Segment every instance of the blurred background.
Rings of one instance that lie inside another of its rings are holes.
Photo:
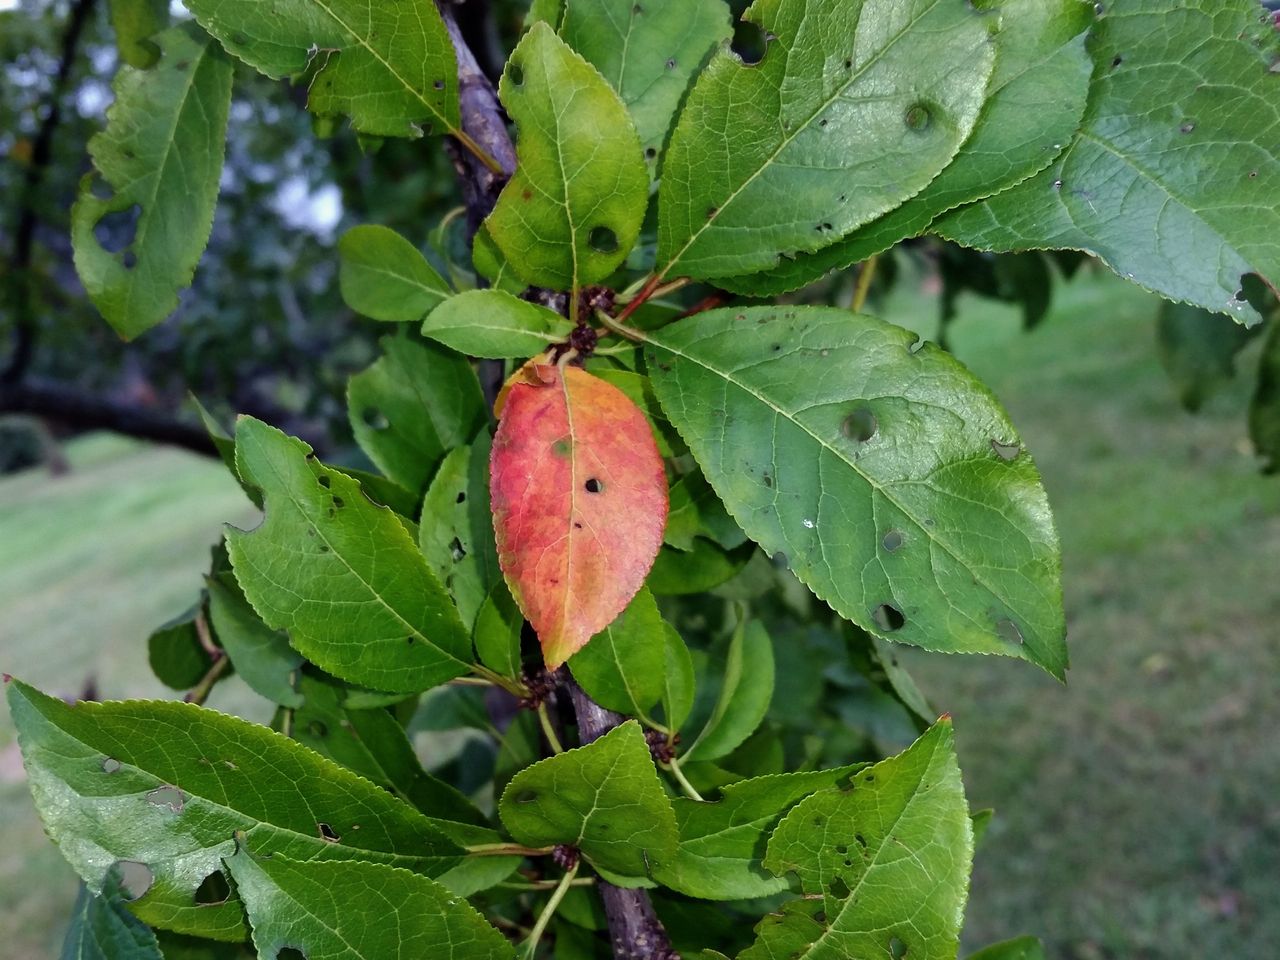
[[[965,939],[973,946],[1025,932],[1042,935],[1053,958],[1276,957],[1280,927],[1280,740],[1272,732],[1280,697],[1280,478],[1261,474],[1244,422],[1260,342],[1253,340],[1187,382],[1168,346],[1169,315],[1156,299],[1089,263],[1039,263],[1014,297],[1015,275],[924,242],[901,253],[874,301],[875,313],[949,345],[1004,401],[1041,469],[1062,532],[1072,669],[1065,688],[1018,661],[934,656],[903,649],[902,656],[937,709],[953,713],[972,807],[997,809],[978,856]],[[366,221],[394,226],[444,265],[461,256],[453,174],[437,142],[361,144],[348,132],[314,131],[297,89],[238,72],[221,198],[209,250],[175,317],[131,345],[120,342],[87,302],[71,263],[67,210],[88,163],[84,144],[103,123],[117,59],[106,0],[0,0],[0,669],[67,697],[174,697],[148,670],[146,636],[190,605],[223,522],[252,525],[255,511],[219,462],[185,397],[192,392],[221,417],[248,411],[308,440],[330,459],[354,459],[343,399],[346,377],[371,361],[382,327],[352,315],[337,294],[335,240],[346,227]],[[9,957],[57,957],[77,879],[39,829],[8,715],[0,715],[0,941]],[[265,721],[270,711],[232,680],[217,687],[209,705]],[[495,34],[472,38],[492,68],[501,33],[518,29],[524,3],[493,3]]]

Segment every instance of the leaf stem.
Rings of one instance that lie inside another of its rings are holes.
[[[532,960],[536,953],[539,941],[548,924],[567,892],[575,877],[578,870],[579,864],[575,863],[565,874],[550,896],[538,918],[528,940],[525,954],[526,960]]]
[[[543,732],[554,754],[564,753],[564,749],[551,722],[545,701],[537,706],[537,715]]]
[[[452,133],[456,140],[470,152],[488,169],[493,173],[500,176],[505,176],[505,172],[496,159],[495,159],[469,135],[460,127]]]
[[[667,763],[668,768],[676,781],[686,795],[692,799],[700,802],[705,800],[687,779],[683,773],[675,757],[672,757]]]
[[[477,675],[472,678],[461,677],[453,679],[452,683],[478,685],[485,683],[497,686],[518,697],[528,696],[528,691],[520,681],[502,675],[480,664],[476,663],[471,665],[473,673]]]
[[[861,312],[867,298],[868,293],[876,272],[879,255],[875,254],[864,261],[859,273],[849,309],[855,313]]]
[[[186,702],[198,705],[203,705],[207,699],[213,687],[230,666],[230,658],[223,653],[217,657],[204,675],[197,684],[184,698]]]
[[[513,882],[501,882],[495,885],[501,889],[524,891],[542,891],[554,889],[564,881],[547,881]],[[595,885],[596,881],[594,877],[580,877],[570,881],[569,887],[583,887]]]
[[[465,846],[464,850],[471,856],[543,856],[550,855],[553,851],[553,847],[536,848],[513,843],[500,842]]]
[[[639,343],[647,341],[645,337],[638,331],[626,326],[603,311],[596,311],[596,318],[611,332],[628,340]]]
[[[650,278],[626,304],[616,318],[619,323],[623,322],[642,305],[653,296],[660,286],[661,277],[656,275]]]

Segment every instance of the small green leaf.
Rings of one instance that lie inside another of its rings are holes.
[[[203,615],[204,598],[199,602],[183,613],[157,628],[148,638],[148,660],[153,673],[165,685],[176,690],[188,690],[196,685],[213,664],[211,652],[205,649],[196,626],[196,619]]]
[[[656,393],[722,500],[746,533],[842,615],[873,633],[938,651],[1002,653],[1028,659],[1061,678],[1067,665],[1058,540],[1040,478],[1007,416],[984,386],[950,356],[928,342],[917,348],[915,334],[876,319],[826,307],[759,308],[709,311],[651,335],[648,365]]]
[[[309,76],[308,109],[322,117],[348,114],[356,131],[373,136],[415,137],[434,127],[439,132],[460,133],[457,65],[453,47],[435,3],[412,0],[403,8],[383,6],[374,0],[352,0],[339,4],[318,0],[286,0],[266,6],[257,0],[191,0],[187,7],[203,27],[216,37],[228,51],[271,78]]]
[[[743,15],[771,37],[762,62],[748,66],[726,48],[715,54],[687,97],[666,153],[659,197],[658,272],[707,279],[770,269],[783,257],[818,250],[893,208],[926,186],[952,159],[976,123],[995,58],[989,24],[969,5],[948,0],[761,0]]]
[[[133,915],[122,903],[125,896],[117,870],[112,870],[103,879],[101,895],[94,896],[83,884],[79,890],[61,952],[61,960],[163,960],[155,933]]]
[[[302,706],[303,698],[297,689],[298,675],[304,661],[302,656],[290,647],[285,633],[267,627],[249,605],[234,578],[225,575],[206,578],[210,619],[219,640],[237,673],[255,692],[277,704],[288,707]]]
[[[566,341],[574,326],[559,314],[501,290],[486,289],[469,291],[450,298],[430,313],[423,324],[422,334],[468,356],[499,359],[532,357],[542,353],[552,344]]]
[[[1235,376],[1235,359],[1257,330],[1243,327],[1226,317],[1186,304],[1177,304],[1166,301],[1161,303],[1156,326],[1158,351],[1161,362],[1178,391],[1183,408],[1195,412],[1215,390]]]
[[[234,440],[223,426],[208,410],[192,392],[187,395],[195,408],[220,458],[252,503],[261,510],[262,506],[261,492],[243,481],[238,474],[235,462],[235,445]]]
[[[662,696],[665,682],[666,651],[665,622],[650,591],[642,587],[621,614],[607,627],[595,636],[569,660],[569,666],[575,679],[589,696],[605,708],[643,719]]]
[[[521,675],[521,636],[524,620],[504,581],[500,577],[493,584],[477,614],[473,634],[473,643],[479,661],[485,666],[503,676],[515,678]]]
[[[129,340],[164,320],[178,304],[178,292],[188,286],[209,238],[221,175],[232,78],[232,63],[198,27],[188,21],[154,37],[161,59],[149,70],[122,66],[114,83],[115,103],[109,108],[107,127],[88,142],[94,166],[111,192],[104,200],[95,190],[96,174],[84,177],[70,218],[76,271],[95,306],[120,335]],[[106,245],[97,238],[104,230]]]
[[[448,957],[452,960],[509,960],[515,955],[511,944],[475,910],[445,887],[425,877],[386,864],[303,862],[275,854],[264,856],[260,845],[252,842],[252,852],[242,839],[240,847],[226,862],[245,905],[260,958],[273,958],[290,948],[311,960],[418,960],[425,957]]]
[[[771,640],[762,624],[757,621],[742,620],[735,631],[729,645],[719,697],[711,715],[698,737],[685,753],[683,759],[689,761],[707,761],[726,756],[746,740],[757,728],[767,712],[773,694],[775,665]]]
[[[450,296],[449,286],[417,248],[393,230],[380,225],[361,225],[348,230],[338,242],[340,291],[345,302],[353,311],[376,320],[391,322],[418,322],[433,308]]]
[[[1255,449],[1264,459],[1264,471],[1270,473],[1280,472],[1280,315],[1270,320],[1270,328],[1263,349],[1255,391],[1251,401],[1249,413],[1249,431]]]
[[[690,651],[678,631],[664,620],[664,686],[661,700],[664,723],[670,731],[679,731],[693,708],[696,690],[695,672]]]
[[[670,504],[666,529],[664,535],[665,542],[681,550],[689,551],[694,549],[693,537],[704,536],[727,550],[738,547],[745,542],[746,536],[728,513],[723,504],[699,470],[684,476],[670,487]]]
[[[160,48],[150,39],[169,25],[169,5],[167,0],[109,0],[110,23],[115,34],[121,60],[129,66],[139,69],[151,68],[161,56]]]
[[[729,552],[704,537],[694,537],[690,551],[683,551],[663,545],[646,580],[647,585],[655,595],[688,595],[705,592],[728,581],[741,571],[755,551],[754,544],[747,543]]]
[[[622,98],[633,119],[647,160],[655,167],[677,107],[695,73],[700,70],[713,48],[732,36],[728,6],[720,0],[568,0],[560,32],[565,41],[600,71]]]
[[[623,262],[639,234],[648,195],[648,177],[635,128],[622,102],[596,70],[558,38],[546,23],[537,23],[525,34],[508,62],[500,86],[501,101],[517,125],[519,165],[485,224],[514,271],[530,283],[559,290],[574,289],[603,280]]]
[[[973,812],[971,816],[975,847],[980,844],[994,818],[995,812],[994,808],[984,808],[984,809]]]
[[[196,904],[196,890],[233,850],[232,833],[244,830],[262,853],[289,853],[312,860],[389,862],[432,876],[454,866],[462,852],[423,816],[370,783],[263,727],[188,704],[165,702],[80,703],[73,708],[14,679],[7,694],[35,801],[49,835],[92,890],[99,890],[113,865],[132,865],[146,891],[129,908],[148,924],[215,939],[240,940],[245,934],[240,905],[234,898],[221,904]]]
[[[1031,936],[1024,936],[992,945],[968,956],[967,960],[1046,960],[1046,955],[1039,939]]]
[[[594,866],[630,877],[645,877],[649,861],[671,854],[677,840],[673,810],[660,782],[639,723],[630,720],[591,743],[535,763],[515,775],[503,792],[499,809],[502,822],[517,842],[533,846],[565,844],[577,847]]]
[[[400,485],[415,492],[423,489],[447,452],[468,442],[486,421],[484,401],[476,375],[464,358],[433,344],[388,336],[380,340],[384,353],[371,366],[351,378],[348,389],[348,415],[358,443],[385,474]]]
[[[229,528],[227,542],[236,577],[250,603],[270,627],[288,630],[293,647],[333,675],[380,690],[414,693],[467,672],[470,655],[468,635],[455,608],[397,515],[366,498],[356,481],[315,461],[307,445],[247,416],[237,424],[237,460],[242,477],[264,490],[266,509],[265,521],[251,533]]]

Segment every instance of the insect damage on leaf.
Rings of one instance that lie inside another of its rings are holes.
[[[491,495],[500,567],[521,609],[538,634],[547,666],[554,669],[612,621],[640,588],[660,548],[669,507],[663,464],[644,414],[619,389],[575,367],[532,362],[506,388],[491,458]]]

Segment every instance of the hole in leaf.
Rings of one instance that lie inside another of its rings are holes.
[[[275,960],[308,960],[304,952],[300,949],[292,947],[283,947],[275,954]]]
[[[917,132],[923,132],[931,126],[932,116],[929,106],[919,101],[908,108],[904,116],[904,122],[908,129]]]
[[[892,632],[901,628],[905,622],[905,618],[901,611],[894,606],[886,603],[877,607],[872,614],[873,621],[878,628],[885,632]]]
[[[102,764],[101,764],[103,772],[110,774],[118,771],[121,767],[121,762],[111,757],[103,758]]]
[[[345,501],[339,496],[333,496],[331,499],[332,503],[335,508],[340,509],[345,506]]]
[[[1021,451],[1021,446],[1018,444],[1007,444],[993,438],[991,442],[992,449],[1000,459],[1007,461],[1011,461],[1017,458]]]
[[[883,537],[882,544],[885,550],[891,553],[896,551],[903,546],[905,539],[904,535],[901,531],[895,530],[890,530]]]
[[[467,498],[466,491],[460,491],[457,495],[455,501],[457,504],[461,504],[465,502]]]
[[[853,411],[842,423],[842,432],[848,438],[860,443],[865,443],[872,439],[876,434],[878,427],[877,419],[869,408],[862,407]]]
[[[308,735],[318,738],[322,738],[328,735],[328,727],[322,720],[311,720],[307,726]]]
[[[829,891],[832,897],[837,900],[844,900],[848,898],[851,892],[848,886],[841,877],[837,876],[831,879],[828,885]]]
[[[596,478],[589,478],[584,485],[585,490],[590,493],[600,493],[604,488],[603,482]]]
[[[1188,134],[1194,131],[1196,124],[1192,121],[1189,120],[1180,125],[1180,132],[1184,134]]]
[[[321,475],[317,477],[317,481],[321,487],[328,488],[331,486],[331,482],[330,478],[326,475]]]
[[[619,247],[617,235],[612,229],[604,226],[597,226],[591,230],[588,240],[592,249],[600,253],[608,254],[615,253]]]
[[[216,905],[224,903],[230,898],[231,893],[230,886],[220,870],[210,874],[203,880],[195,891],[194,900],[197,905]]]
[[[644,152],[646,159],[651,160],[655,159],[657,155],[657,149],[653,147],[647,147]]]
[[[95,238],[103,249],[110,253],[121,253],[134,242],[137,225],[143,209],[137,203],[125,209],[106,213],[93,228]]]
[[[366,425],[372,429],[381,431],[389,427],[389,421],[385,414],[377,408],[370,407],[364,409],[361,414],[362,419]]]
[[[154,875],[151,869],[145,864],[137,861],[127,860],[120,860],[114,865],[124,896],[124,900],[133,901],[137,900],[146,894],[154,882]]]
[[[317,828],[320,836],[324,841],[336,843],[340,840],[339,836],[328,823],[322,822],[317,822]]]
[[[122,266],[127,270],[131,270],[136,267],[138,260],[137,255],[131,250],[126,250],[121,257]]]
[[[855,834],[855,840],[860,846],[865,848],[867,846],[867,842],[864,837],[860,834]]]
[[[442,79],[438,79],[433,82],[433,88],[438,91],[445,90],[445,81]]]
[[[185,802],[183,794],[178,788],[166,785],[157,788],[146,794],[146,800],[153,805],[163,807],[168,807],[171,812],[178,813],[182,811]]]
[[[96,176],[92,180],[90,186],[90,193],[94,198],[105,201],[111,199],[114,195],[114,188],[100,177]]]
[[[527,803],[535,802],[538,796],[535,790],[523,790],[515,796],[515,802],[524,804]]]
[[[522,86],[524,82],[524,75],[522,65],[512,60],[508,65],[507,69],[507,73],[512,83],[516,86]]]
[[[459,537],[455,537],[450,544],[451,556],[454,562],[458,562],[466,557],[467,552]]]
[[[732,50],[745,65],[756,65],[765,57],[770,36],[757,24],[744,20],[740,20],[735,24],[734,35],[730,45]]]
[[[1016,623],[1009,619],[1002,619],[996,623],[996,630],[999,637],[1007,642],[1020,645],[1025,642],[1022,632]]]
[[[667,69],[673,69],[677,66],[677,62],[674,58],[670,58],[666,60],[665,65]]]
[[[888,946],[890,956],[895,960],[901,960],[906,956],[908,951],[905,943],[896,936],[890,939]]]

